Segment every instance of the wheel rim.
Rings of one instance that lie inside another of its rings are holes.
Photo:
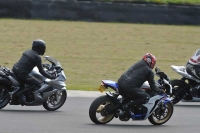
[[[167,121],[171,116],[173,110],[171,105],[170,107],[170,104],[166,104],[164,109],[162,109],[158,108],[157,110],[153,112],[152,116],[155,122],[159,124],[159,123],[163,123]]]
[[[54,94],[49,97],[48,98],[46,102],[46,103],[48,107],[53,109],[61,106],[65,100],[65,96],[64,92],[60,92],[59,94],[55,94]],[[57,97],[59,98],[56,98],[56,95],[57,95],[59,95]]]
[[[9,94],[7,90],[5,89],[0,89],[0,106],[3,106],[8,103],[9,99]]]
[[[99,105],[96,111],[96,117],[99,122],[104,123],[109,122],[114,116],[114,114],[105,115],[106,109],[111,108],[115,105],[111,102],[109,101],[107,101]]]

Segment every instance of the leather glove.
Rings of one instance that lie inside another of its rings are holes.
[[[57,77],[57,75],[56,74],[52,74],[52,79],[56,79]]]
[[[156,92],[160,94],[165,94],[165,91],[161,89],[160,89]]]
[[[55,71],[51,71],[50,73],[52,77],[52,79],[56,79],[58,76],[56,72]]]
[[[41,65],[45,68],[49,68],[49,64],[43,64]]]

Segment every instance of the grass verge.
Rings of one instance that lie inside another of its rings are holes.
[[[170,68],[170,65],[185,65],[191,55],[199,48],[200,36],[200,26],[184,26],[162,25],[135,24],[113,23],[82,22],[62,21],[27,20],[4,19],[0,19],[0,65],[12,68],[13,64],[20,58],[23,51],[31,48],[31,44],[34,39],[41,38],[47,43],[47,51],[45,55],[49,55],[55,57],[60,61],[64,68],[65,73],[68,79],[66,81],[68,89],[79,90],[97,90],[102,79],[109,79],[117,81],[120,75],[126,70],[135,62],[141,59],[146,52],[152,53],[156,56],[157,60],[156,66],[158,67],[169,75],[171,79],[178,78],[181,77]]]

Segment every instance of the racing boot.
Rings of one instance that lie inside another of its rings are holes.
[[[18,99],[21,104],[24,105],[26,104],[26,98],[25,94],[29,93],[30,92],[31,92],[34,87],[35,86],[29,86],[27,87],[26,87],[21,90],[17,92],[16,93],[15,95]]]
[[[124,105],[124,111],[130,115],[128,116],[134,115],[132,111],[131,113],[131,108],[136,107],[134,106],[138,106],[144,104],[148,102],[148,99],[139,99],[135,100],[132,100],[128,102],[128,103]]]

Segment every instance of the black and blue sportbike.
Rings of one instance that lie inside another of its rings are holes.
[[[149,86],[148,82],[146,82],[141,86],[141,90],[142,89],[148,93],[151,97],[147,104],[140,105],[136,105],[132,107],[130,107],[131,113],[132,111],[131,115],[124,115],[126,114],[124,109],[123,106],[124,105],[129,102],[132,98],[127,95],[124,93],[119,91],[119,87],[117,83],[113,81],[109,80],[102,80],[102,82],[99,88],[100,93],[101,92],[105,92],[103,91],[108,90],[108,92],[104,95],[97,98],[93,101],[89,109],[89,114],[90,118],[94,123],[99,124],[105,124],[111,121],[114,117],[118,118],[122,121],[128,121],[129,119],[136,120],[144,120],[148,119],[152,124],[156,125],[160,125],[166,123],[171,117],[173,113],[173,105],[168,95],[166,94],[157,94],[151,90],[150,86]],[[169,77],[163,72],[160,71],[160,69],[156,68],[156,74],[159,78],[158,82],[156,82],[156,86],[160,88],[164,88],[168,93],[172,93],[172,87],[170,83]]]

